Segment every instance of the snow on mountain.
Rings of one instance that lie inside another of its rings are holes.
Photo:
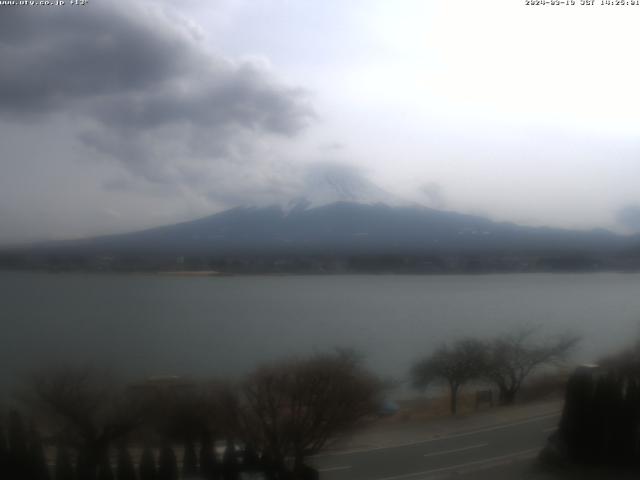
[[[286,203],[283,207],[287,212],[304,209],[314,208],[340,202],[347,202],[372,205],[381,203],[391,206],[409,205],[405,201],[379,187],[369,180],[357,169],[349,165],[334,163],[322,163],[312,165],[304,176],[300,193]]]

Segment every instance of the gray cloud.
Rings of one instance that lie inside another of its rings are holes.
[[[618,210],[616,217],[619,224],[627,230],[633,232],[640,232],[640,205],[627,205]]]
[[[119,7],[96,4],[86,8],[4,9],[0,18],[0,63],[12,67],[0,69],[0,116],[19,120],[28,125],[51,114],[66,114],[78,140],[91,151],[109,159],[115,159],[133,176],[157,184],[193,186],[194,171],[201,178],[211,177],[219,163],[249,162],[254,155],[254,144],[264,136],[294,136],[312,121],[314,115],[304,90],[283,85],[265,66],[255,62],[231,60],[209,52],[200,39],[198,29],[160,4],[144,2]],[[108,187],[133,186],[132,181],[106,182]]]
[[[442,186],[436,182],[428,182],[420,187],[420,191],[426,198],[428,205],[434,208],[444,208],[446,204],[445,198]]]
[[[0,38],[2,63],[11,66],[0,71],[0,99],[3,111],[15,113],[33,112],[37,113],[68,108],[80,100],[101,95],[121,95],[157,86],[189,66],[193,59],[192,48],[183,48],[194,43],[186,33],[178,28],[171,28],[165,20],[155,32],[150,18],[135,14],[140,12],[134,8],[126,11],[97,5],[83,11],[64,9],[29,10],[23,9],[4,9],[0,18]]]
[[[495,219],[576,228],[606,227],[626,231],[635,228],[630,210],[616,217],[619,206],[638,204],[638,98],[623,89],[590,90],[586,84],[568,94],[539,81],[563,64],[567,78],[595,77],[603,84],[614,78],[639,78],[626,49],[603,48],[566,66],[561,51],[537,56],[536,22],[509,12],[512,22],[495,15],[498,7],[473,11],[483,21],[463,22],[469,15],[411,0],[401,7],[383,0],[276,2],[269,0],[144,0],[121,2],[104,0],[79,8],[0,8],[0,238],[55,238],[130,230],[194,217],[239,204],[267,203],[302,193],[308,179],[304,165],[315,160],[349,161],[363,168],[373,179],[398,196],[439,208],[489,214]],[[633,44],[638,32],[632,21],[610,27],[607,46]],[[588,42],[592,29],[572,24],[574,37]],[[555,35],[566,36],[566,21],[546,38],[552,44]],[[322,121],[315,122],[309,99],[322,110]],[[521,68],[505,68],[505,57],[517,59]],[[105,207],[123,214],[120,218],[103,214]],[[273,61],[284,82],[261,57]],[[312,98],[294,85],[302,85],[315,92]],[[469,71],[482,73],[469,84]],[[419,189],[430,178],[446,188],[431,184]],[[518,40],[507,44],[500,39],[515,36]],[[425,34],[434,48],[424,49]]]

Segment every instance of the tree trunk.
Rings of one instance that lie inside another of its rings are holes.
[[[302,480],[303,476],[304,459],[304,455],[298,451],[294,456],[293,473],[293,478],[296,480]]]
[[[501,405],[512,405],[515,401],[516,394],[516,390],[512,388],[501,387],[499,394],[499,400]]]
[[[97,470],[100,454],[93,446],[86,446],[79,451],[76,463],[76,476],[79,480],[81,478],[84,480],[95,480],[97,477]]]
[[[292,478],[296,480],[318,480],[319,476],[316,470],[304,464],[304,454],[296,454],[294,463],[293,476]]]
[[[261,470],[265,475],[268,480],[281,480],[286,474],[285,464],[284,459],[274,455],[266,453],[264,453],[261,459]]]
[[[454,415],[457,413],[457,405],[458,395],[459,385],[451,384],[450,387],[450,406],[451,414]]]

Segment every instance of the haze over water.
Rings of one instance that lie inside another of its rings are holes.
[[[279,276],[251,276],[196,278],[178,278],[149,275],[56,274],[0,272],[2,299],[0,347],[0,375],[5,387],[26,372],[62,363],[104,365],[132,379],[150,375],[176,374],[203,377],[236,377],[264,361],[338,347],[353,347],[365,355],[367,365],[383,376],[404,380],[413,361],[444,342],[462,336],[490,336],[523,325],[540,325],[549,336],[569,330],[582,334],[584,340],[572,360],[586,362],[635,340],[640,327],[640,275],[611,273],[593,274],[564,274],[411,276],[391,275]]]

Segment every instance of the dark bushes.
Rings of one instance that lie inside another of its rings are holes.
[[[640,466],[640,379],[635,373],[613,368],[583,367],[576,370],[568,382],[563,413],[557,434],[553,437],[547,450],[569,462],[592,465],[605,465],[619,467]]]
[[[189,477],[210,480],[238,480],[243,472],[263,472],[270,478],[292,480],[314,478],[314,471],[304,463],[306,457],[318,451],[335,436],[356,425],[359,420],[375,412],[381,383],[362,368],[354,355],[347,352],[338,353],[282,362],[258,369],[237,387],[221,382],[194,382],[174,377],[158,378],[126,387],[114,383],[101,372],[84,368],[51,370],[32,377],[31,389],[23,395],[34,417],[39,419],[48,440],[56,452],[53,468],[49,469],[41,437],[35,426],[27,432],[22,416],[12,411],[5,425],[0,421],[0,478],[28,480],[176,480]],[[146,445],[139,458],[131,455],[127,445]],[[172,445],[185,446],[179,461]],[[111,455],[115,448],[116,467],[114,472]],[[274,402],[275,407],[264,410],[263,406]],[[223,455],[215,452],[225,444]]]

